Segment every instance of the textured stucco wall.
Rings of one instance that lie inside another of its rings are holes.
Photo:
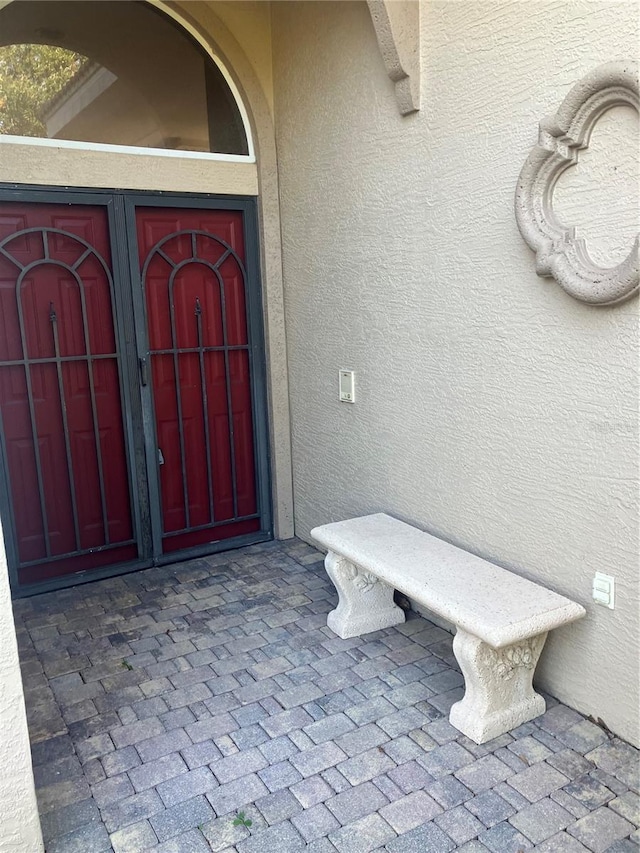
[[[34,785],[22,683],[8,580],[7,566],[1,528],[0,529],[0,769],[0,853],[37,853],[43,849]]]
[[[536,277],[533,256],[518,233],[513,212],[514,187],[521,167],[536,138],[539,119],[554,112],[574,82],[601,62],[637,55],[638,3],[586,2],[424,2],[422,9],[422,110],[401,118],[364,2],[276,3],[273,10],[274,72],[293,435],[296,530],[304,538],[314,525],[374,511],[384,510],[508,567],[582,603],[589,613],[583,621],[552,633],[538,671],[538,684],[576,708],[599,717],[618,734],[638,743],[637,380],[635,376],[638,300],[612,308],[591,308],[570,298],[554,282]],[[598,568],[617,577],[617,603],[614,612],[593,604],[590,579]],[[570,202],[572,176],[562,191],[587,228],[598,187],[583,190]],[[356,405],[337,402],[337,369],[356,370]],[[635,144],[626,117],[620,122],[626,146]]]
[[[243,0],[239,2],[232,0],[206,0],[206,3],[231,32],[243,49],[261,85],[271,111],[273,111],[273,96],[271,34],[271,14],[270,3],[263,0]],[[182,5],[187,8],[193,7],[193,0],[183,0]],[[210,35],[215,38],[216,34],[213,30]]]
[[[134,189],[175,192],[210,192],[218,194],[256,195],[258,191],[258,179],[256,163],[218,161],[194,158],[185,158],[70,148],[24,143],[2,142],[0,149],[0,181],[41,185]]]

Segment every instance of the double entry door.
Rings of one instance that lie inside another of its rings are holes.
[[[271,538],[262,334],[254,200],[248,199],[6,189],[0,193],[0,505],[13,590],[20,595]]]

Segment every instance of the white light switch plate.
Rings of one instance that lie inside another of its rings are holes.
[[[354,403],[355,399],[354,378],[354,372],[346,370],[339,370],[339,398],[341,402]]]

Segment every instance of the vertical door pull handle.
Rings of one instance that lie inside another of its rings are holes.
[[[148,368],[147,361],[146,357],[140,357],[139,360],[140,375],[140,379],[142,386],[148,385]]]
[[[159,466],[161,466],[165,464],[165,462],[163,454],[160,448],[158,446],[158,462]]]

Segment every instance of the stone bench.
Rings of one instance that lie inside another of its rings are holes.
[[[465,680],[465,696],[451,708],[450,723],[477,743],[483,743],[545,712],[545,700],[531,687],[534,671],[549,630],[584,617],[585,608],[558,594],[382,513],[316,527],[310,535],[328,551],[324,565],[339,594],[339,606],[328,615],[327,625],[341,638],[357,636],[405,622],[404,612],[393,603],[394,588],[457,627],[452,648]]]

